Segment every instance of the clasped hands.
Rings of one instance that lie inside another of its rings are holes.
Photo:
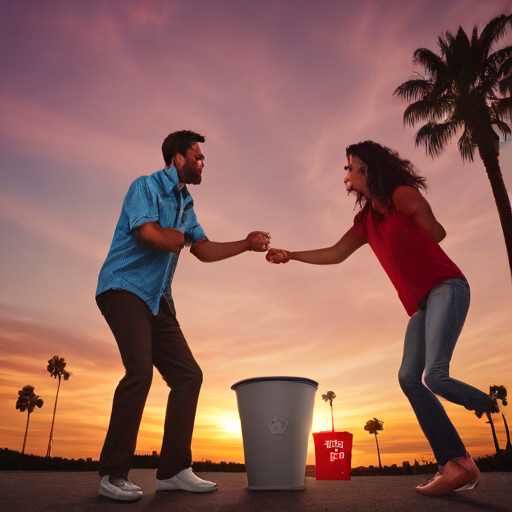
[[[290,259],[289,253],[285,250],[276,248],[270,248],[266,255],[266,260],[271,263],[278,264],[283,263],[287,263]]]
[[[257,231],[253,231],[247,235],[246,240],[249,246],[249,251],[261,252],[265,252],[269,250],[270,246],[270,240],[271,238],[269,232]]]
[[[270,248],[270,240],[271,238],[269,233],[261,231],[256,231],[249,233],[246,239],[249,245],[249,251],[262,252],[268,251],[266,257],[267,261],[274,264],[287,263],[290,259],[287,251],[275,248]]]

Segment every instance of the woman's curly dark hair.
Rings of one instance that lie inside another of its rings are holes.
[[[359,157],[366,165],[366,180],[368,188],[373,197],[389,210],[393,209],[392,196],[394,191],[398,186],[407,185],[427,190],[426,178],[420,176],[411,162],[400,158],[396,151],[372,141],[366,141],[347,146],[345,154]],[[369,210],[371,205],[362,193],[358,191],[356,202],[362,209]]]

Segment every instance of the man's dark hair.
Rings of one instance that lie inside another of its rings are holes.
[[[365,141],[357,144],[349,145],[346,149],[346,154],[359,157],[366,165],[365,175],[368,189],[372,196],[387,208],[393,209],[392,195],[397,186],[406,185],[427,190],[426,179],[419,175],[411,162],[400,158],[398,152],[372,141]],[[371,205],[362,193],[358,191],[356,202],[361,208],[369,209]]]
[[[172,133],[167,136],[163,142],[162,147],[162,151],[165,163],[169,166],[174,156],[178,153],[185,156],[187,152],[196,142],[203,143],[205,142],[205,137],[197,133],[187,130],[181,130]]]

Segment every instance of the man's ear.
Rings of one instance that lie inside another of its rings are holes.
[[[184,164],[186,160],[184,156],[177,152],[170,163],[176,167],[176,169],[180,169]]]

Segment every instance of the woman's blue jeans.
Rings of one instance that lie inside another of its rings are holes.
[[[424,310],[420,309],[409,321],[405,338],[403,359],[399,374],[400,385],[409,400],[424,433],[432,448],[438,464],[445,465],[449,460],[464,456],[466,449],[455,428],[449,419],[437,395],[471,410],[488,410],[490,400],[489,396],[475,388],[450,377],[449,367],[452,354],[466,318],[470,301],[470,290],[467,281],[461,278],[453,278],[440,284],[432,289]],[[422,381],[423,372],[425,385]]]

